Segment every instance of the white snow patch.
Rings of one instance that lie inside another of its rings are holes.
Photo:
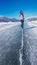
[[[21,25],[21,23],[19,22],[9,22],[5,23],[7,22],[2,23],[4,22],[0,23],[0,25],[4,25],[7,24],[9,26],[7,26],[0,28],[0,31],[3,30],[7,29],[11,27],[18,26],[16,25]],[[10,24],[11,25],[9,25],[9,24]]]

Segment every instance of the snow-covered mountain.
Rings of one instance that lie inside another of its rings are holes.
[[[7,22],[11,21],[14,22],[18,22],[19,20],[15,18],[9,18],[4,16],[0,16],[0,22]]]
[[[1,21],[6,22],[10,21],[10,18],[3,16],[1,17],[0,18],[0,22],[3,22]]]
[[[15,22],[19,22],[19,20],[15,18],[11,18],[3,16],[0,16],[0,22],[10,22],[8,21]],[[31,21],[36,21],[37,20],[37,16],[32,16],[34,17],[30,17],[26,18],[26,20]]]
[[[37,20],[37,16],[32,16],[34,17],[28,17],[27,20],[32,21],[33,21]]]

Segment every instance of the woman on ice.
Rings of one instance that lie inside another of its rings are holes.
[[[23,30],[24,24],[24,15],[22,9],[20,12],[19,18],[20,16],[21,26]]]

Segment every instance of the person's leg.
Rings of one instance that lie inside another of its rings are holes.
[[[21,20],[21,27],[23,30],[24,24],[24,20]]]
[[[21,26],[22,30],[24,26],[24,21],[22,19],[21,21]]]
[[[22,27],[22,19],[21,21],[21,29]]]

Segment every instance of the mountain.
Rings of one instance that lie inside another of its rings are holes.
[[[14,18],[10,18],[3,16],[1,17],[0,18],[0,22],[9,22],[10,21],[15,22],[19,22],[19,20]]]
[[[6,17],[0,17],[0,22],[9,22],[10,20],[10,18]]]
[[[18,19],[12,18],[11,21],[14,22],[20,22]]]
[[[37,16],[35,16],[27,18],[28,19],[26,20],[33,21],[37,20]]]
[[[15,18],[9,18],[4,16],[0,16],[0,22],[11,22],[9,21],[14,22],[19,22],[21,21]],[[33,21],[37,20],[37,16],[33,17],[30,17],[25,20]]]

